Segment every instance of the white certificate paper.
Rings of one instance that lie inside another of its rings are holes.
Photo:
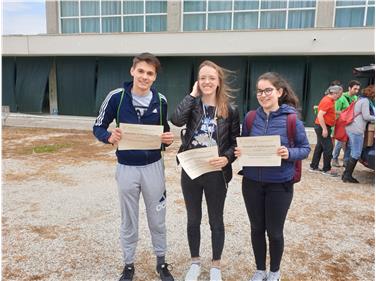
[[[177,156],[182,167],[191,179],[194,179],[198,177],[203,174],[214,171],[220,171],[220,168],[216,168],[209,164],[209,159],[213,158],[218,157],[218,146],[212,146],[210,147],[198,148],[185,151],[181,153],[177,154]]]
[[[237,137],[237,144],[241,151],[241,155],[239,158],[239,165],[243,167],[246,166],[255,166],[259,167],[276,166],[281,166],[281,157],[277,155],[277,150],[280,145],[280,136],[275,135],[273,136],[266,136],[244,137]]]
[[[161,136],[163,132],[163,125],[151,125],[135,124],[121,123],[120,128],[122,131],[122,137],[118,145],[118,150],[153,150],[161,148]]]

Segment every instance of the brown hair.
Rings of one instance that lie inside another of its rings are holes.
[[[132,68],[135,68],[136,64],[143,61],[149,64],[154,66],[157,74],[160,70],[161,66],[159,59],[155,56],[153,54],[149,53],[145,52],[147,53],[142,53],[138,55],[133,58],[133,63]]]
[[[298,107],[299,102],[298,98],[289,84],[281,75],[275,72],[269,72],[262,74],[257,80],[256,86],[260,80],[266,80],[270,82],[277,90],[282,89],[283,91],[282,95],[281,96],[278,101],[279,105],[283,104],[287,104],[296,108]]]
[[[357,85],[358,86],[360,86],[361,85],[359,81],[357,80],[351,80],[350,82],[349,80],[348,87],[351,88],[352,88]]]
[[[373,100],[374,100],[375,96],[375,87],[374,85],[370,85],[368,86],[362,90],[362,92],[363,96],[367,97]]]
[[[218,116],[223,118],[227,118],[228,116],[228,106],[230,102],[230,100],[234,98],[231,94],[234,90],[228,85],[228,81],[227,80],[229,75],[234,73],[233,72],[224,68],[219,66],[213,62],[208,60],[204,60],[200,65],[199,68],[198,76],[200,71],[204,66],[212,67],[211,68],[215,69],[218,75],[219,80],[219,84],[217,89],[216,92],[216,102],[218,110]]]

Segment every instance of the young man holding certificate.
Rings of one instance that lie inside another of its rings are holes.
[[[120,281],[132,281],[135,272],[134,263],[136,247],[138,239],[138,218],[140,193],[142,193],[146,208],[147,218],[153,246],[157,259],[156,270],[162,281],[170,281],[174,280],[165,261],[166,247],[166,229],[165,224],[166,208],[166,197],[164,168],[161,156],[161,145],[157,148],[142,149],[138,147],[130,140],[127,145],[119,146],[116,152],[118,163],[116,173],[121,211],[121,223],[120,236],[125,266]],[[93,128],[93,132],[97,139],[105,143],[116,145],[120,143],[122,138],[127,138],[125,133],[143,135],[142,126],[147,125],[163,126],[163,132],[160,136],[160,144],[169,145],[173,142],[173,136],[167,121],[167,99],[151,87],[156,78],[161,63],[153,54],[144,53],[134,57],[130,73],[134,79],[131,83],[124,83],[124,87],[111,91],[103,102]],[[111,132],[108,131],[109,124],[116,120],[117,127]],[[127,123],[133,132],[123,132],[121,128],[126,128]],[[140,128],[136,126],[130,127],[130,124],[138,124]]]
[[[182,167],[181,182],[184,199],[187,211],[187,228],[188,240],[191,256],[191,264],[185,276],[186,281],[192,281],[197,280],[201,272],[200,251],[200,227],[202,215],[202,196],[205,195],[208,211],[212,245],[212,262],[210,272],[210,281],[221,281],[220,261],[225,239],[223,216],[224,205],[227,192],[227,185],[232,177],[231,163],[235,160],[234,151],[236,140],[240,133],[239,120],[239,114],[237,108],[230,103],[231,91],[226,82],[226,71],[211,61],[204,61],[199,67],[198,80],[194,85],[191,93],[180,102],[173,114],[171,120],[173,124],[180,127],[186,125],[186,132],[182,139],[182,145],[179,151],[183,153],[198,151],[190,158],[200,158],[201,163],[200,167],[189,167],[181,161]],[[187,168],[200,168],[201,171],[191,171]],[[201,162],[206,161],[206,166]]]

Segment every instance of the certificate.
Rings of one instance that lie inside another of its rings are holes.
[[[181,153],[177,154],[177,156],[181,165],[184,170],[192,180],[198,177],[203,174],[214,171],[220,171],[221,169],[213,166],[209,164],[209,159],[213,158],[218,157],[218,146],[213,146],[211,147],[198,148],[185,151]]]
[[[248,166],[255,166],[259,167],[268,166],[281,166],[281,157],[277,154],[277,150],[280,145],[280,136],[275,135],[273,136],[266,136],[244,137],[237,137],[237,144],[241,151],[241,155],[239,158],[239,163],[241,167]]]
[[[151,125],[135,124],[121,123],[120,128],[122,131],[122,137],[118,144],[118,150],[153,150],[161,148],[161,136],[163,132],[163,125]]]

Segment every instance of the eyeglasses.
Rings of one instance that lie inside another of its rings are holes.
[[[259,98],[260,97],[264,94],[265,96],[269,96],[273,93],[274,89],[275,88],[265,88],[264,90],[258,89],[257,88],[256,94]]]

